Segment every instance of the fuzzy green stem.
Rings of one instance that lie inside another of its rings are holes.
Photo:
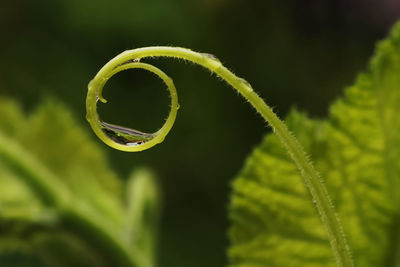
[[[164,126],[153,136],[160,137],[157,142],[149,143],[142,145],[132,147],[117,143],[110,139],[102,130],[96,108],[96,101],[99,99],[105,102],[102,96],[102,89],[106,81],[117,72],[125,69],[141,67],[136,62],[143,58],[150,57],[172,57],[187,60],[200,65],[212,71],[234,88],[260,113],[273,130],[286,149],[298,168],[315,204],[323,225],[326,231],[337,265],[341,267],[350,267],[354,266],[349,247],[342,227],[326,188],[317,172],[308,158],[304,150],[297,140],[289,131],[283,121],[280,120],[272,110],[253,90],[250,84],[243,79],[238,77],[221,64],[219,60],[210,54],[198,53],[185,48],[169,47],[148,47],[125,51],[108,62],[98,73],[89,85],[87,100],[87,118],[97,136],[111,147],[125,151],[140,151],[148,148],[162,141],[172,126],[176,115],[177,106],[177,98],[172,81],[163,73],[157,69],[150,70],[155,73],[160,72],[166,77],[161,76],[171,92],[171,100],[172,102],[170,114]]]

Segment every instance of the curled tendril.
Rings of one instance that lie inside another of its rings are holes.
[[[162,142],[174,123],[177,113],[179,107],[178,103],[178,99],[175,86],[171,78],[170,78],[161,70],[149,64],[138,62],[138,60],[129,60],[110,68],[105,66],[93,80],[89,83],[87,99],[87,119],[96,135],[106,144],[116,149],[124,151],[142,151]],[[99,117],[96,108],[96,104],[98,100],[104,103],[108,102],[102,97],[102,90],[105,84],[112,76],[121,71],[137,68],[144,69],[153,73],[162,79],[170,92],[171,100],[171,109],[167,119],[161,129],[154,133],[144,133],[139,131],[124,127],[103,122]]]
[[[175,87],[172,81],[164,72],[153,66],[139,61],[147,57],[172,57],[187,60],[200,65],[212,71],[234,88],[257,110],[273,129],[275,133],[284,146],[299,170],[304,182],[310,193],[318,211],[320,218],[329,238],[330,244],[338,266],[350,267],[354,266],[350,250],[341,225],[325,186],[321,180],[318,173],[312,165],[302,147],[294,136],[288,130],[286,126],[276,115],[272,110],[253,90],[250,84],[245,80],[235,75],[225,67],[221,63],[216,57],[211,54],[194,52],[188,49],[175,47],[148,47],[125,51],[111,60],[101,69],[90,83],[86,101],[87,119],[97,136],[105,143],[114,148],[125,151],[142,151],[162,142],[174,123],[178,107],[178,101]],[[141,68],[154,73],[162,79],[169,89],[171,96],[171,110],[165,124],[157,132],[150,134],[127,128],[102,122],[99,117],[96,110],[96,104],[98,100],[106,102],[102,95],[102,90],[106,82],[117,72],[132,68]]]

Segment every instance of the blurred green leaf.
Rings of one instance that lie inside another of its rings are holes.
[[[337,101],[332,105],[328,119],[321,121],[308,119],[304,114],[294,111],[287,118],[288,127],[293,131],[310,155],[326,184],[340,218],[352,249],[356,266],[399,266],[400,224],[399,225],[400,182],[400,24],[397,24],[388,39],[380,43],[367,73],[359,76],[355,85],[347,89],[344,98]],[[282,266],[336,266],[326,235],[310,197],[295,166],[274,135],[267,135],[264,141],[251,155],[234,183],[230,209],[230,216],[232,223],[229,233],[231,244],[229,251],[231,267]]]
[[[158,232],[158,227],[160,212],[160,193],[157,185],[154,179],[154,174],[147,169],[141,168],[132,173],[127,182],[126,190],[127,206],[127,212],[126,216],[128,228],[128,237],[132,245],[140,249],[141,253],[146,255],[146,258],[154,260],[151,265],[155,266],[156,254],[155,256]]]
[[[134,189],[128,181],[128,192],[122,192],[123,183],[111,169],[103,152],[95,144],[88,135],[74,120],[66,108],[56,101],[49,99],[28,116],[13,100],[0,98],[0,163],[0,252],[20,251],[24,254],[37,254],[50,266],[126,266],[132,257],[137,266],[153,266],[155,243],[154,236],[150,236],[147,232],[156,233],[156,223],[143,226],[132,218],[131,203],[126,203],[123,196],[136,200],[134,214],[147,214],[150,202],[152,212],[158,211],[158,202],[152,200],[158,197],[157,187],[150,172],[140,175],[145,181],[139,184],[135,183]],[[154,245],[144,248],[127,238],[127,233],[134,232],[136,240]],[[148,220],[157,221],[159,217],[150,212]],[[135,231],[136,227],[147,231]],[[127,260],[120,259],[125,255]]]

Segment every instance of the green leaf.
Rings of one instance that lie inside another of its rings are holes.
[[[160,195],[157,183],[154,178],[154,174],[150,170],[142,168],[132,173],[128,180],[126,188],[127,208],[126,218],[128,227],[128,236],[132,245],[138,249],[142,255],[151,260],[151,265],[155,267],[155,254],[157,243],[159,217],[160,215]]]
[[[155,236],[148,233],[154,233],[158,216],[153,215],[158,209],[157,187],[149,171],[140,176],[147,180],[132,187],[131,182],[127,183],[128,192],[123,192],[124,183],[111,169],[103,152],[91,139],[93,139],[73,118],[70,112],[57,101],[49,99],[27,116],[14,100],[0,98],[0,163],[0,254],[18,251],[26,255],[37,254],[50,266],[105,266],[153,266],[154,258]],[[145,215],[150,203],[151,212],[151,225],[140,225],[149,221],[138,222],[132,219],[132,206],[125,198],[137,200],[133,213]],[[136,227],[147,231],[137,231]],[[141,242],[132,242],[132,238]],[[127,238],[134,231],[134,236]]]
[[[338,100],[331,106],[329,117],[322,121],[309,119],[303,114],[293,110],[286,120],[288,126],[309,154],[327,187],[339,216],[351,247],[356,266],[399,266],[400,228],[399,220],[400,188],[400,24],[397,23],[388,39],[380,43],[367,73],[359,75],[355,85],[346,89],[343,99]],[[229,251],[230,267],[291,266],[335,266],[334,259],[325,233],[314,206],[296,167],[274,135],[269,133],[248,159],[243,169],[233,184],[233,193],[230,206],[230,217],[232,224],[229,233],[231,244]]]

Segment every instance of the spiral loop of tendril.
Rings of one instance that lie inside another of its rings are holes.
[[[321,180],[318,173],[308,158],[302,147],[294,136],[289,131],[283,121],[280,120],[272,110],[253,90],[250,84],[245,80],[235,75],[225,67],[221,63],[216,57],[211,54],[194,52],[188,49],[176,47],[146,47],[123,52],[108,62],[97,74],[89,84],[86,102],[87,114],[87,119],[95,133],[103,142],[112,147],[124,151],[142,151],[162,142],[174,123],[179,106],[175,87],[172,80],[161,70],[151,65],[139,61],[147,57],[172,57],[187,60],[205,67],[220,77],[239,92],[262,116],[268,122],[294,162],[299,170],[305,184],[310,193],[318,211],[321,221],[327,233],[337,266],[350,267],[354,266],[349,247],[341,225],[325,186]],[[116,73],[130,68],[141,68],[154,73],[162,79],[167,86],[171,96],[171,109],[168,117],[161,129],[154,133],[145,133],[135,130],[103,122],[98,116],[96,105],[98,100],[106,102],[102,95],[102,90],[106,82]]]
[[[101,75],[97,75],[89,84],[89,88],[87,98],[87,119],[95,133],[103,142],[112,147],[119,150],[132,152],[145,150],[157,144],[162,142],[174,124],[178,108],[179,108],[178,99],[175,86],[171,78],[168,77],[164,72],[152,65],[140,62],[137,60],[129,60],[109,69],[107,68],[103,74],[100,70]],[[105,84],[112,76],[121,71],[129,69],[136,69],[138,68],[143,69],[153,73],[163,80],[169,91],[171,98],[171,109],[167,119],[161,129],[154,133],[145,133],[121,126],[111,124],[104,122],[99,118],[96,107],[96,104],[98,100],[104,103],[108,102],[102,97],[102,90]]]

